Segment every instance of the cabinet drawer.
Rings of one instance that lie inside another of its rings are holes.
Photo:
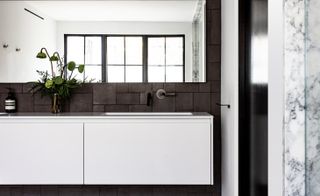
[[[53,123],[1,123],[0,136],[0,184],[83,184],[83,123],[63,123],[55,122]]]
[[[85,142],[84,146],[85,152],[85,184],[212,184],[212,158],[211,145],[212,137],[210,120],[172,120],[168,119],[160,120],[154,120],[146,119],[142,121],[136,120],[117,121],[106,123],[85,123]]]

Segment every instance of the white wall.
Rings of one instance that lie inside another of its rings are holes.
[[[64,52],[64,34],[185,34],[185,44],[186,52],[185,50],[186,66],[186,81],[192,81],[192,23],[184,22],[120,22],[71,22],[57,21],[57,36],[58,50],[62,55]]]
[[[222,19],[221,34],[222,35],[221,52],[221,103],[230,103],[231,107],[230,109],[224,107],[221,109],[221,114],[222,160],[222,196],[238,196],[238,66],[238,39],[238,0],[221,0],[221,15]]]
[[[283,0],[268,0],[268,20],[269,52],[269,63],[268,106],[268,181],[268,192],[269,196],[283,196],[283,152],[284,148],[283,139],[284,94],[284,39],[283,6]]]
[[[51,51],[55,50],[56,46],[56,26],[54,21],[47,17],[46,16],[44,21],[36,17],[25,11],[24,8],[35,10],[20,0],[19,2],[11,1],[2,1],[0,4],[0,76],[0,82],[22,82],[33,81],[39,78],[38,74],[36,72],[37,69],[42,70],[50,69],[48,61],[36,59],[36,56],[42,47],[46,47]],[[5,49],[1,46],[4,44],[9,44],[9,48]],[[20,52],[15,51],[16,47],[21,48]]]

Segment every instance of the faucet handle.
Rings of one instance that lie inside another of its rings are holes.
[[[163,89],[158,89],[156,93],[157,98],[161,100],[162,99],[166,98],[167,97],[172,97],[177,95],[174,93],[168,93]]]

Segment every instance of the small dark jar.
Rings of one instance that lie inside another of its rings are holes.
[[[15,113],[16,111],[16,99],[14,93],[11,91],[9,91],[7,98],[6,96],[4,107],[5,105],[5,112],[8,113]]]

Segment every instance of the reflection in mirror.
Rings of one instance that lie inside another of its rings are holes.
[[[0,82],[26,82],[38,80],[37,70],[43,71],[50,70],[50,63],[36,58],[37,52],[44,47],[53,52],[58,51],[63,57],[65,63],[72,61],[87,65],[84,73],[76,75],[76,79],[89,81],[115,83],[132,82],[136,83],[145,82],[205,82],[206,71],[205,8],[205,0],[170,0],[166,1],[152,0],[139,0],[123,1],[108,0],[104,1],[0,1]],[[19,53],[15,48],[20,48]]]

